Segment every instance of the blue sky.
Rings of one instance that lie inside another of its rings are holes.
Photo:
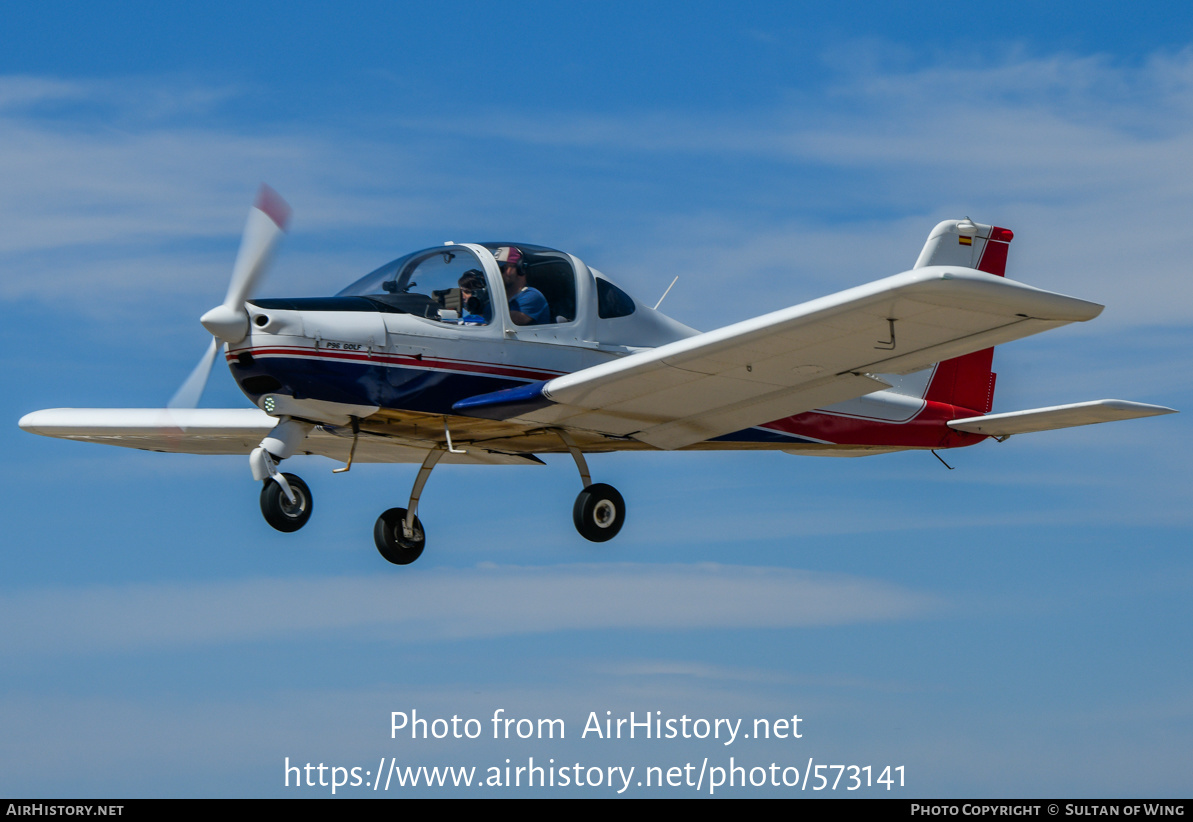
[[[389,259],[441,241],[513,237],[569,250],[651,302],[680,274],[665,309],[703,330],[908,269],[936,221],[965,216],[1014,229],[1009,276],[1107,305],[1101,318],[998,349],[996,412],[1112,396],[1193,409],[1188,227],[1193,221],[1193,18],[1183,6],[1006,5],[967,14],[954,5],[634,4],[354,4],[347,10],[304,4],[85,7],[45,3],[8,8],[0,69],[0,297],[4,313],[4,546],[0,563],[0,794],[43,796],[272,796],[328,793],[283,787],[285,760],[374,769],[383,756],[414,765],[501,766],[548,759],[587,766],[779,765],[904,765],[908,796],[1189,796],[1192,718],[1189,414],[1023,437],[948,453],[949,472],[927,453],[827,461],[776,454],[624,454],[592,457],[593,474],[626,495],[628,522],[616,541],[597,547],[576,536],[568,514],[579,483],[568,459],[537,468],[442,467],[430,480],[420,508],[430,546],[415,566],[391,569],[371,546],[373,518],[408,495],[413,466],[365,466],[334,477],[326,460],[295,464],[318,500],[310,525],[288,537],[265,526],[245,459],[156,455],[31,437],[15,421],[39,407],[163,405],[208,343],[196,317],[222,299],[248,205],[262,180],[281,190],[296,212],[263,294],[326,295]],[[800,740],[581,740],[590,712],[716,718],[803,717]],[[390,739],[391,711],[488,719],[500,707],[506,716],[565,719],[565,741]],[[216,369],[204,405],[245,406],[229,375]],[[605,787],[529,790],[529,795],[612,795]],[[723,795],[799,794],[754,786]]]

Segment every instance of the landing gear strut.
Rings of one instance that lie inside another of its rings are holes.
[[[584,456],[570,435],[559,429],[558,434],[574,459],[584,487],[576,499],[573,508],[573,520],[578,532],[588,541],[601,542],[610,540],[618,534],[624,523],[626,510],[623,498],[615,488],[603,483],[592,483],[591,476]]]
[[[313,497],[307,484],[294,474],[282,473],[277,470],[278,463],[292,454],[302,442],[313,426],[308,423],[302,423],[283,416],[274,429],[250,455],[250,466],[255,479],[264,483],[260,498],[262,514],[270,526],[283,533],[291,533],[303,528],[313,511]]]

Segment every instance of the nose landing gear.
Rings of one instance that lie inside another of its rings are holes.
[[[278,462],[290,456],[295,451],[312,428],[312,424],[299,422],[283,416],[273,430],[250,455],[249,462],[254,479],[264,482],[260,498],[262,514],[270,526],[283,533],[291,533],[303,528],[313,511],[313,497],[307,484],[294,474],[282,473],[277,470]]]

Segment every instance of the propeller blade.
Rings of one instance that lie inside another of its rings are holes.
[[[213,338],[206,352],[189,376],[167,404],[168,409],[191,409],[196,408],[207,383],[215,359],[220,347],[219,341]]]
[[[282,198],[270,187],[262,185],[256,202],[249,215],[224,305],[240,308],[252,292],[259,277],[266,267],[270,254],[284,230],[292,211]]]
[[[204,314],[200,321],[216,337],[230,343],[238,342],[248,334],[248,318],[244,304],[254,290],[267,265],[272,252],[284,230],[291,213],[289,206],[272,188],[262,185],[254,207],[250,212],[225,299],[223,303]]]

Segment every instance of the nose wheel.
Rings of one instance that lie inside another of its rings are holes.
[[[287,473],[283,475],[294,497],[293,501],[289,500],[280,484],[272,478],[266,479],[261,492],[260,503],[262,514],[269,525],[280,532],[289,533],[297,531],[307,523],[313,510],[313,497],[307,484],[296,475]]]
[[[264,482],[260,497],[260,506],[264,517],[269,525],[280,532],[291,533],[300,530],[309,519],[313,510],[313,497],[309,488],[303,480],[294,474],[278,472],[278,463],[292,455],[313,427],[313,425],[283,416],[273,430],[249,456],[249,464],[255,479]]]

